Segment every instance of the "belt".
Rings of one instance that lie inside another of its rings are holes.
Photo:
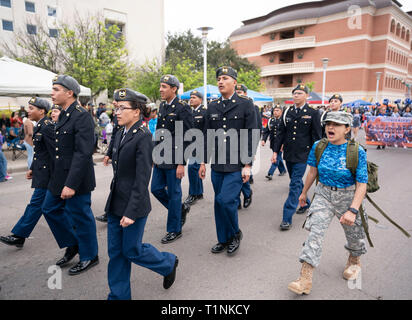
[[[356,189],[356,185],[354,185],[344,188],[339,188],[335,186],[328,186],[321,183],[319,183],[320,186],[328,190],[335,191],[351,191]]]

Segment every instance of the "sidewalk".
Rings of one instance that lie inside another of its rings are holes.
[[[3,149],[3,152],[6,157],[7,161],[7,171],[9,175],[12,175],[18,173],[22,173],[28,171],[27,160],[27,154],[26,150],[19,158],[14,161],[12,161],[12,151],[6,150],[8,149]],[[102,162],[104,157],[104,155],[99,153],[95,153],[93,156],[93,161],[97,163],[98,162]]]

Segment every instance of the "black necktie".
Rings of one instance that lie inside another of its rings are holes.
[[[122,136],[121,143],[122,144],[124,139],[127,134],[127,131],[125,130]]]
[[[230,103],[230,100],[228,99],[224,100],[223,99],[223,103],[225,107],[229,105],[228,104]]]

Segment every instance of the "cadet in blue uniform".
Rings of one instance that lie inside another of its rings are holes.
[[[108,252],[110,260],[108,266],[108,281],[110,289],[109,299],[124,300],[131,300],[130,276],[132,262],[164,276],[163,288],[168,289],[174,283],[178,261],[176,256],[167,252],[160,252],[150,244],[142,243],[145,225],[151,209],[150,196],[148,188],[152,170],[152,155],[153,147],[152,134],[143,124],[141,117],[150,114],[150,109],[146,108],[147,97],[130,89],[122,89],[117,91],[114,98],[117,102],[116,113],[119,124],[124,127],[114,138],[112,160],[114,176],[111,184],[110,191],[105,210],[108,216]]]
[[[266,128],[263,129],[262,136],[262,146],[264,146],[269,136],[270,142],[270,147],[274,153],[274,145],[278,135],[279,129],[280,124],[282,120],[281,115],[282,117],[282,108],[280,105],[276,105],[272,112],[273,116],[269,120]],[[280,151],[277,156],[277,162],[272,164],[266,176],[267,180],[272,180],[273,175],[276,169],[279,168],[279,176],[282,176],[286,174],[286,169],[282,157],[282,151]]]
[[[215,194],[214,205],[215,219],[218,243],[211,249],[212,253],[219,253],[226,250],[229,256],[233,255],[238,251],[242,235],[238,222],[238,199],[243,184],[249,180],[253,158],[255,151],[252,142],[252,133],[259,135],[253,103],[249,98],[238,96],[234,90],[237,83],[237,73],[232,67],[222,67],[217,70],[216,75],[221,98],[210,103],[205,118],[204,132],[205,142],[205,162],[207,163],[212,154],[214,158],[211,163],[211,178]],[[202,163],[199,170],[199,176],[204,180],[206,173],[206,165]],[[247,129],[248,137],[247,143],[240,139],[242,129]],[[257,145],[260,137],[256,138]],[[248,157],[245,157],[246,152]]]
[[[174,241],[182,236],[182,227],[185,222],[190,206],[182,203],[182,199],[181,180],[184,176],[185,168],[184,151],[188,143],[184,142],[184,135],[193,125],[193,117],[189,107],[183,102],[177,98],[177,91],[180,85],[178,79],[172,75],[164,75],[160,81],[160,94],[163,101],[160,106],[155,138],[155,145],[154,167],[151,185],[151,192],[162,204],[168,210],[167,227],[167,234],[162,238],[161,242],[166,244]],[[158,154],[155,152],[161,150]]]
[[[195,203],[198,199],[203,199],[203,183],[198,174],[200,165],[194,158],[190,158],[188,167],[189,187],[189,194],[185,201],[186,205],[191,205]],[[204,117],[206,113],[207,108],[202,105],[203,98],[203,94],[196,90],[195,90],[190,93],[190,105],[192,109],[193,114],[194,128],[196,129],[203,130],[204,122]]]
[[[251,174],[249,181],[243,184],[241,191],[244,197],[243,208],[247,208],[251,205],[253,192],[250,185],[251,184],[253,183],[253,175]],[[240,96],[247,97],[247,92],[248,88],[243,84],[240,84],[236,85],[236,93]],[[259,109],[259,107],[255,105],[254,104],[254,108],[256,113],[256,119],[259,130],[262,130],[262,121]],[[239,194],[239,209],[241,209],[241,205],[240,196]]]
[[[303,187],[303,183],[302,179],[305,173],[307,165],[307,158],[314,142],[320,140],[322,135],[319,112],[309,107],[306,101],[308,96],[309,90],[305,85],[299,85],[292,91],[294,102],[294,106],[286,109],[283,113],[281,122],[279,128],[279,134],[274,145],[274,153],[272,157],[272,162],[277,163],[277,156],[283,144],[284,157],[290,178],[289,194],[283,208],[283,219],[280,226],[281,230],[289,230],[292,224],[292,218],[299,203],[298,200]],[[307,206],[299,208],[296,213],[302,214],[310,207],[310,202],[308,198]]]
[[[49,183],[43,207],[43,213],[55,237],[64,237],[66,246],[58,245],[62,247],[68,247],[63,258],[55,264],[63,266],[73,259],[76,254],[80,254],[80,262],[69,270],[69,275],[76,275],[87,270],[99,262],[95,220],[91,208],[91,192],[95,187],[95,177],[92,157],[94,149],[94,123],[90,114],[84,109],[78,105],[77,97],[80,92],[80,87],[77,81],[70,76],[62,75],[56,77],[53,82],[52,97],[53,103],[62,107],[62,111],[55,129],[55,148],[54,171]],[[70,216],[69,219],[60,213],[63,206]],[[74,234],[71,221],[76,230]]]
[[[13,245],[20,248],[23,247],[25,240],[29,237],[41,216],[43,212],[41,208],[46,194],[49,181],[52,171],[52,157],[54,153],[54,126],[50,120],[46,116],[50,109],[50,105],[47,100],[35,97],[29,101],[28,116],[30,120],[38,122],[33,131],[33,140],[34,156],[32,164],[26,175],[27,179],[31,179],[34,190],[30,203],[26,208],[24,214],[12,230],[12,235],[5,237],[0,237],[0,241],[8,245]]]

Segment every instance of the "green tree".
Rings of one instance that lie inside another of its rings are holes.
[[[310,81],[312,82],[308,82],[305,84],[308,88],[310,93],[311,92],[314,90],[314,87],[316,83],[315,81]]]
[[[143,65],[136,67],[129,81],[128,86],[133,89],[145,94],[148,98],[154,102],[160,100],[160,95],[159,91],[160,79],[162,75],[162,70],[161,65],[158,61],[154,60],[152,61],[148,61]]]
[[[265,90],[264,86],[260,79],[261,79],[260,72],[259,70],[252,70],[246,71],[242,69],[238,72],[238,83],[246,85],[249,89],[256,91],[261,91]]]

